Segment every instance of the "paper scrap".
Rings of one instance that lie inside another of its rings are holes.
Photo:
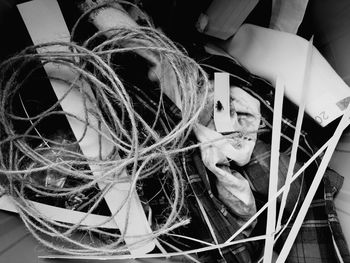
[[[227,73],[216,72],[214,75],[214,121],[217,132],[225,133],[226,132],[234,132],[233,122],[231,121],[230,110],[230,91],[229,74]]]

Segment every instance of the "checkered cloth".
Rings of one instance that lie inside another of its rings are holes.
[[[341,187],[343,178],[335,172],[328,169],[325,174],[323,182],[321,183],[309,209],[296,240],[288,257],[288,262],[339,262],[339,256],[346,262],[350,262],[349,250],[336,214],[333,198],[336,193]],[[200,59],[201,64],[212,77],[214,71],[224,71],[230,73],[230,84],[243,88],[260,101],[263,121],[262,129],[271,128],[273,112],[273,88],[267,81],[251,74],[235,61],[227,57],[210,55],[206,55]],[[259,209],[259,204],[264,204],[267,200],[269,176],[271,131],[264,133],[260,133],[250,161],[246,166],[242,167],[241,171],[251,183],[252,188],[256,195],[257,209]],[[278,186],[282,186],[288,169],[291,140],[294,133],[294,126],[296,118],[296,107],[289,100],[285,99],[283,112],[281,152],[279,163],[279,177]],[[316,161],[306,170],[302,176],[291,185],[290,192],[288,196],[284,217],[282,223],[286,221],[295,206],[295,200],[298,200],[297,207],[301,205],[307,190],[312,181],[313,177],[318,166]],[[304,130],[301,137],[298,158],[295,170],[296,172],[316,148],[312,146],[311,138]],[[293,219],[279,239],[275,248],[277,252],[283,245],[293,223]],[[264,227],[264,218],[261,217],[256,227]],[[305,125],[311,132],[313,127]],[[257,230],[262,234],[265,230]]]
[[[300,231],[288,257],[288,262],[337,262],[338,258],[335,247],[336,245],[341,256],[346,263],[349,259],[349,251],[336,215],[333,203],[333,195],[341,188],[342,177],[328,169],[323,182],[320,186],[310,207]],[[198,149],[186,153],[178,159],[178,167],[183,169],[184,179],[187,180],[189,186],[186,194],[187,208],[192,220],[191,225],[179,230],[181,234],[192,236],[213,243],[217,242],[222,243],[238,230],[237,218],[229,212],[218,198],[214,185],[212,181],[213,177],[203,164]],[[210,55],[200,60],[209,75],[217,71],[225,71],[231,73],[231,85],[243,88],[260,101],[263,120],[251,160],[245,167],[232,167],[240,172],[249,180],[254,193],[257,210],[267,202],[270,158],[271,127],[273,110],[273,99],[274,95],[272,86],[264,80],[251,74],[233,60],[223,57]],[[264,241],[256,241],[239,244],[208,254],[199,254],[200,259],[204,262],[254,262],[262,256]],[[159,99],[158,89],[150,88],[153,84],[145,85],[145,80],[141,80],[138,85],[130,86],[130,93],[137,111],[152,122],[156,113]],[[284,104],[288,110],[284,114],[282,129],[283,134],[281,146],[281,153],[279,169],[279,186],[283,185],[287,170],[291,143],[293,137],[296,107],[287,100]],[[295,205],[295,200],[298,200],[297,207],[301,204],[317,167],[317,161],[312,166],[306,170],[302,176],[292,184],[288,197],[284,217],[281,223],[285,223]],[[159,117],[157,128],[165,132],[164,127],[170,129],[182,118],[179,110],[169,99],[165,97],[164,107]],[[314,149],[307,133],[303,131],[301,139],[296,170],[313,153]],[[266,212],[257,218],[259,219],[251,235],[265,235],[266,217]],[[283,244],[293,223],[293,219],[279,239],[275,248],[277,253]],[[163,203],[160,198],[151,201],[152,211],[162,211]],[[211,226],[210,230],[201,211],[199,202],[207,215]],[[189,139],[188,144],[197,142],[192,134]],[[235,240],[247,238],[242,232]],[[191,243],[191,249],[199,245]]]
[[[238,223],[239,219],[229,212],[224,205],[214,194],[211,190],[210,182],[207,180],[209,171],[205,167],[201,159],[200,153],[198,149],[197,149],[189,153],[186,153],[184,159],[183,164],[184,171],[193,192],[203,207],[208,217],[216,237],[217,241],[219,244],[223,243],[231,237],[240,227]],[[221,249],[222,256],[226,262],[252,262],[252,259],[260,246],[255,242],[246,242]],[[237,240],[248,238],[242,232],[234,239]]]
[[[332,170],[327,170],[324,176],[323,185],[318,189],[323,191],[318,191],[312,202],[293,246],[288,257],[288,262],[296,263],[333,262],[340,262],[339,258],[342,258],[343,262],[350,262],[350,256],[347,244],[344,238],[336,213],[333,200],[334,194],[339,191],[344,179]],[[281,237],[277,249],[282,245],[290,231],[292,225],[291,223]]]

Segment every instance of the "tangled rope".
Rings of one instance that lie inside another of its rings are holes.
[[[177,155],[186,151],[185,143],[191,130],[204,106],[209,83],[205,73],[196,62],[191,59],[164,35],[149,27],[128,28],[122,27],[97,32],[83,43],[79,45],[73,42],[62,42],[48,43],[29,47],[0,64],[0,183],[6,194],[10,196],[26,226],[35,237],[46,246],[60,252],[76,255],[91,255],[127,253],[128,249],[125,244],[123,235],[118,231],[104,229],[97,226],[85,226],[80,224],[82,220],[75,224],[57,222],[40,213],[29,200],[41,201],[66,208],[85,212],[87,216],[97,211],[103,211],[104,198],[109,189],[121,182],[130,182],[130,194],[145,180],[153,177],[166,182],[171,192],[161,189],[166,197],[169,211],[163,223],[152,227],[153,233],[143,239],[153,239],[189,222],[183,217],[185,183],[176,161]],[[134,86],[128,87],[125,79],[121,79],[117,72],[119,67],[117,57],[121,54],[141,53],[148,53],[162,65],[166,64],[175,77],[175,83],[181,97],[181,119],[173,125],[167,124],[164,100],[164,86],[160,89],[153,122],[146,121],[140,112],[135,111]],[[35,92],[35,85],[41,85],[42,78],[56,81],[69,87],[64,95],[56,101],[44,107],[38,102],[39,112],[32,113],[29,102],[21,96],[23,92]],[[99,136],[99,152],[105,139],[114,149],[106,155],[100,154],[96,157],[88,157],[81,152],[80,145],[89,130],[94,130]],[[44,123],[51,123],[63,117],[78,122],[84,127],[80,138],[75,138],[69,128],[52,134],[45,132]],[[64,110],[61,105],[71,92],[79,94],[84,104],[83,118]],[[76,77],[67,79],[54,74],[43,77],[42,72],[43,66],[59,69],[68,69]],[[122,171],[127,171],[128,178],[121,178]],[[98,126],[91,124],[92,118],[98,120]],[[98,167],[93,175],[90,166]],[[126,203],[132,197],[129,193]],[[107,221],[113,220],[113,213]],[[163,178],[156,178],[162,174]]]

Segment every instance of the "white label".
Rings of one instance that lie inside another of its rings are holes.
[[[214,73],[214,121],[217,132],[225,133],[234,131],[233,122],[231,121],[230,110],[230,92],[229,73]]]

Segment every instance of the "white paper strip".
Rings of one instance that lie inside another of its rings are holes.
[[[309,43],[305,65],[303,84],[303,87],[301,91],[300,97],[300,101],[295,131],[293,141],[291,154],[287,172],[287,175],[285,181],[285,183],[287,186],[293,174],[295,165],[297,158],[297,156],[299,141],[304,114],[306,102],[308,84],[310,77],[310,68],[312,59],[313,49],[313,36],[309,42]],[[279,212],[276,229],[278,230],[281,226],[281,222],[286,202],[290,187],[288,186],[283,193]]]
[[[39,44],[51,41],[69,41],[70,35],[56,0],[35,0],[17,6],[24,21],[34,44]],[[112,214],[117,213],[114,219],[120,230],[125,236],[126,245],[130,245],[141,240],[152,232],[149,225],[138,197],[135,191],[132,192],[130,202],[125,202],[129,193],[130,183],[119,183],[108,191],[105,197],[106,202]],[[108,155],[112,149],[112,144],[105,138],[100,138],[98,132],[93,129],[98,127],[98,120],[89,114],[89,126],[83,138],[79,144],[84,155],[89,158],[97,158],[101,151],[102,157]],[[61,105],[64,111],[85,120],[85,107],[93,107],[88,101],[84,101],[80,93],[71,90],[61,103]],[[52,64],[46,64],[44,68],[48,75],[65,79],[69,81],[74,81],[76,77],[75,73],[69,68],[62,66],[58,67]],[[76,138],[79,140],[84,133],[85,125],[74,118],[68,117],[69,123]],[[141,246],[130,247],[130,252],[137,255],[150,252],[155,247],[155,243],[151,240]],[[65,93],[69,90],[69,87],[61,82],[50,80],[51,84],[58,99],[62,98]],[[91,170],[95,176],[99,176],[99,167],[95,165],[90,165]],[[85,85],[84,90],[93,95],[86,83],[79,83]],[[56,47],[46,48],[46,51],[57,51]],[[124,170],[121,176],[127,178],[127,174]],[[99,183],[99,187],[102,189],[106,186]],[[101,127],[102,132],[108,129],[105,127]],[[83,104],[88,102],[88,106]]]
[[[279,77],[277,77],[275,91],[274,105],[273,122],[272,134],[271,153],[270,164],[269,187],[268,200],[271,200],[276,195],[278,186],[278,179],[279,157],[280,142],[281,134],[282,111],[284,92],[284,81]],[[266,238],[265,242],[264,259],[263,263],[268,263],[272,262],[274,239],[276,223],[276,199],[268,206],[267,219]]]

